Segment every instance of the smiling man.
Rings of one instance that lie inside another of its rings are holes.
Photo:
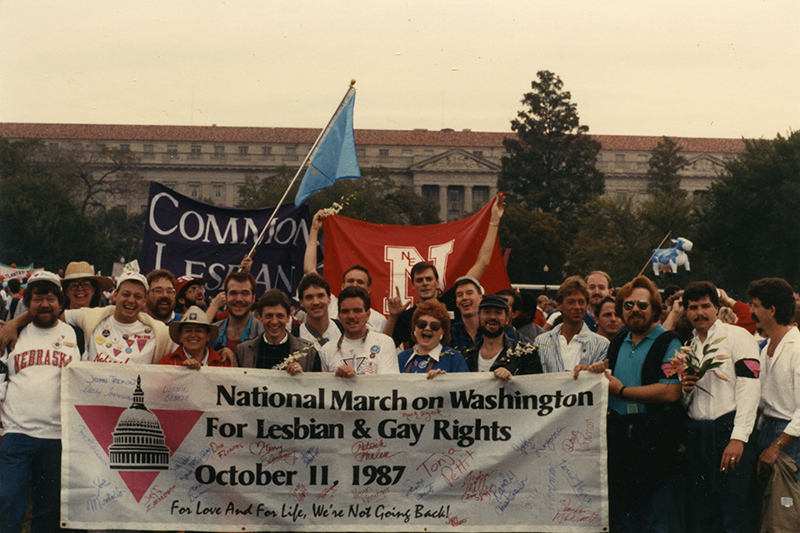
[[[261,325],[252,312],[255,301],[256,283],[255,278],[248,272],[240,271],[229,274],[224,281],[224,288],[228,317],[215,323],[219,330],[219,338],[217,348],[226,347],[235,353],[238,343],[257,338],[264,332]]]
[[[151,271],[146,277],[149,288],[147,292],[146,307],[148,314],[154,318],[166,324],[175,320],[180,321],[183,315],[176,315],[174,311],[176,304],[176,300],[175,279],[173,274],[167,270],[160,269]]]
[[[687,471],[689,479],[688,488],[689,518],[699,531],[718,531],[733,532],[746,531],[751,527],[749,514],[748,491],[757,456],[755,444],[748,441],[755,425],[761,390],[758,377],[760,372],[760,356],[757,342],[744,328],[718,321],[717,316],[720,306],[717,288],[711,283],[702,281],[690,283],[683,292],[683,305],[688,319],[694,328],[691,348],[703,361],[716,358],[723,364],[716,371],[725,375],[723,380],[712,371],[702,377],[684,374],[682,381],[684,403],[688,408],[686,447]]]
[[[397,352],[391,338],[381,333],[368,330],[367,320],[370,301],[368,293],[362,288],[353,286],[345,289],[339,294],[339,319],[343,327],[343,335],[335,342],[329,342],[322,347],[320,354],[322,372],[334,372],[337,377],[351,377],[361,374],[386,374],[399,373]]]
[[[480,325],[479,307],[483,293],[483,289],[474,278],[465,276],[456,280],[453,287],[455,291],[456,305],[462,319],[451,324],[451,346],[462,354],[476,342]]]
[[[535,341],[539,349],[542,366],[545,373],[571,371],[578,365],[590,365],[605,359],[609,344],[608,340],[591,331],[584,321],[590,295],[585,281],[578,276],[572,276],[562,283],[555,298],[562,315],[563,322],[544,334],[538,336]]]
[[[298,293],[301,305],[306,313],[306,320],[293,335],[313,343],[318,352],[326,343],[338,341],[341,336],[342,325],[329,317],[330,294],[330,285],[324,278],[313,272],[304,276],[298,287]]]
[[[287,331],[287,327],[291,319],[291,302],[286,294],[277,289],[270,289],[260,298],[256,306],[256,315],[265,333],[261,337],[243,342],[237,347],[237,359],[239,366],[243,367],[273,369],[286,361],[291,356],[293,360],[286,365],[286,370],[293,374],[306,371],[320,371],[319,359],[312,343],[296,337]]]

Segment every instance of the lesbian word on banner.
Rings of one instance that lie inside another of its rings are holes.
[[[214,293],[219,291],[226,276],[237,268],[265,226],[274,209],[270,207],[252,210],[214,206],[182,195],[158,183],[151,181],[141,262],[143,272],[161,268],[169,270],[177,276],[189,275],[205,277],[209,292]],[[303,258],[307,242],[310,217],[307,206],[286,205],[281,207],[253,257],[252,273],[257,281],[258,295],[271,288],[278,288],[293,295],[303,275]]]
[[[328,374],[307,374],[293,378],[279,371],[244,369],[189,369],[134,365],[105,365],[81,362],[67,366],[62,383],[63,458],[61,516],[64,527],[84,529],[251,531],[602,531],[607,525],[605,422],[607,387],[602,376],[592,375],[573,380],[571,373],[516,377],[506,383],[487,374],[448,374],[427,381],[424,375],[367,376],[345,379]]]
[[[412,304],[416,302],[416,295],[411,286],[410,270],[418,262],[427,261],[435,265],[439,273],[439,288],[441,292],[450,287],[457,278],[466,274],[476,261],[490,224],[493,199],[475,215],[458,221],[443,224],[423,226],[404,226],[375,224],[359,221],[338,215],[326,218],[324,222],[325,244],[324,275],[334,289],[340,287],[343,273],[352,266],[358,264],[366,267],[372,275],[372,306],[384,314],[388,314],[388,304],[384,296],[388,292],[394,297],[398,288],[402,298]],[[496,239],[489,265],[480,281],[487,294],[510,288],[510,283],[498,242]]]

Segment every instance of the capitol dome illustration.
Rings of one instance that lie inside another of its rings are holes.
[[[139,375],[133,397],[133,404],[121,414],[113,433],[113,443],[109,446],[110,468],[122,470],[168,470],[170,450],[165,444],[165,436],[158,419],[144,404],[144,394],[141,388],[141,378]]]

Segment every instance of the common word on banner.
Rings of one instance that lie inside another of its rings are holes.
[[[200,276],[206,279],[208,291],[215,295],[221,288],[226,275],[236,270],[269,220],[274,208],[243,209],[214,206],[182,195],[158,183],[151,182],[141,259],[142,271],[148,272],[154,269],[166,269],[178,276]],[[303,274],[303,259],[308,238],[310,218],[307,206],[286,205],[281,207],[254,254],[251,272],[256,279],[258,295],[272,287],[294,295]]]
[[[119,529],[233,531],[453,531],[602,531],[608,526],[605,422],[607,387],[602,376],[592,375],[573,380],[571,373],[516,377],[504,383],[489,374],[447,374],[428,381],[424,375],[364,376],[348,379],[317,373],[292,377],[278,371],[246,369],[189,369],[140,365],[104,365],[79,361],[64,369],[62,384],[63,457],[62,461],[62,527],[85,529]]]

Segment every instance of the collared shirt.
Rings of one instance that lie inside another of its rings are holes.
[[[419,354],[417,350],[418,344],[413,348],[411,356],[401,370],[401,372],[425,372],[428,370],[427,363],[429,359],[433,360],[434,364],[438,362],[443,348],[441,343],[427,354]],[[434,367],[432,363],[431,368]],[[410,365],[411,369],[408,368]]]
[[[325,343],[337,342],[342,335],[341,331],[335,322],[331,318],[329,321],[329,325],[326,331],[322,333],[321,337],[317,338],[308,328],[306,323],[301,324],[298,336],[299,338],[313,343],[315,349],[319,352]]]
[[[261,333],[262,329],[260,324],[256,319],[254,322],[254,317],[252,313],[250,313],[247,323],[239,339],[229,339],[227,335],[227,330],[230,318],[227,318],[214,324],[218,326],[219,332],[219,336],[214,346],[227,347],[234,351],[239,342],[243,342],[255,338]]]
[[[539,355],[544,373],[572,371],[575,365],[567,369],[561,351],[560,334],[563,324],[559,324],[551,330],[537,337],[535,343],[539,351]],[[581,330],[571,339],[570,344],[577,343],[580,356],[577,364],[591,364],[606,359],[609,341],[603,337],[590,331],[588,327],[581,326]]]
[[[800,438],[800,331],[793,326],[783,337],[777,347],[772,357],[766,355],[769,343],[762,358],[762,364],[760,377],[761,385],[761,404],[764,410],[762,415],[789,421],[784,431],[788,435]]]
[[[694,420],[714,420],[733,411],[736,412],[731,438],[747,442],[756,420],[761,391],[759,378],[737,376],[736,363],[744,359],[750,359],[760,363],[760,357],[757,342],[744,328],[717,320],[709,329],[705,343],[700,342],[695,330],[691,345],[702,361],[719,356],[729,355],[716,370],[725,374],[730,381],[726,381],[717,377],[713,371],[707,373],[696,384],[704,390],[696,388],[689,394],[683,393],[684,403],[688,405],[688,415]],[[705,345],[717,350],[702,358]]]
[[[631,332],[626,333],[619,351],[613,375],[627,387],[641,386],[642,366],[650,349],[657,338],[667,330],[658,324],[634,346],[631,336]],[[621,398],[617,396],[609,396],[609,408],[620,414],[646,413],[646,404]],[[682,343],[676,338],[669,344],[662,360],[662,364],[668,362],[670,358],[674,356],[675,350],[680,350]],[[680,383],[678,379],[664,377],[659,383],[671,384]]]

